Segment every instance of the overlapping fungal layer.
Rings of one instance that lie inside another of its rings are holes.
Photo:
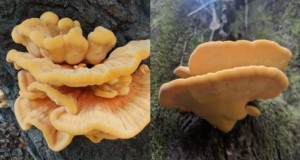
[[[147,58],[150,54],[150,40],[140,40],[138,41],[132,41],[125,45],[114,50],[107,59],[104,60],[104,62],[97,64],[90,68],[89,68],[84,65],[80,65],[57,64],[53,63],[49,58],[38,58],[34,56],[28,52],[19,52],[15,50],[10,50],[7,55],[6,60],[21,68],[29,71],[37,81],[55,86],[62,86],[64,85],[72,87],[82,87],[90,85],[100,85],[106,82],[111,81],[122,76],[127,76],[133,73],[142,60]]]
[[[244,66],[257,65],[263,65],[267,67],[274,67],[279,69],[283,71],[287,67],[288,63],[291,58],[291,52],[286,48],[281,46],[275,42],[268,40],[261,39],[263,40],[256,40],[252,42],[247,40],[231,41],[217,41],[209,42],[201,44],[194,50],[189,59],[188,66],[192,75],[201,75],[216,72],[220,70],[228,69],[236,67]]]
[[[35,81],[28,83],[26,87],[33,97],[37,97],[35,94],[45,93],[55,95],[53,96],[47,96],[44,98],[39,98],[31,99],[20,96],[17,99],[15,103],[15,113],[18,121],[22,129],[29,130],[32,125],[41,130],[50,149],[57,151],[64,149],[71,142],[73,137],[77,135],[83,135],[87,137],[93,142],[97,143],[104,139],[116,139],[120,138],[125,139],[130,138],[141,132],[144,127],[150,122],[150,74],[149,69],[146,65],[142,65],[132,76],[132,82],[129,86],[130,89],[128,94],[111,98],[107,98],[96,96],[91,86],[79,88],[75,87],[68,87],[64,86],[56,88],[50,86],[46,87],[38,86],[39,82]],[[68,106],[61,106],[68,103],[70,100],[77,109],[77,114],[74,114],[68,111]],[[67,97],[61,98],[51,92],[56,92]]]
[[[249,102],[258,99],[264,99],[273,98],[279,95],[288,85],[288,80],[283,71],[291,58],[291,54],[288,49],[280,46],[275,42],[267,40],[257,40],[253,42],[243,40],[234,42],[229,41],[221,42],[210,42],[199,45],[190,56],[189,62],[189,66],[179,66],[174,70],[174,74],[182,78],[163,84],[160,89],[160,104],[169,108],[178,108],[184,111],[189,111],[193,112],[197,115],[206,120],[219,129],[225,132],[229,132],[234,126],[237,121],[243,119],[248,115],[257,116],[261,114],[260,110],[254,106],[248,105]]]
[[[15,42],[25,45],[29,52],[20,52],[16,50],[10,50],[7,55],[7,61],[14,64],[15,68],[19,70],[18,75],[20,94],[14,105],[16,117],[22,129],[29,130],[32,125],[41,130],[50,149],[57,151],[64,149],[72,140],[74,136],[83,135],[95,143],[99,142],[103,139],[116,139],[120,138],[125,139],[133,137],[140,132],[150,122],[150,72],[147,65],[140,65],[141,61],[149,57],[150,53],[150,40],[143,40],[131,41],[124,46],[117,48],[105,59],[107,52],[116,44],[116,38],[112,32],[100,26],[90,33],[87,40],[83,37],[79,22],[66,18],[58,20],[58,16],[51,12],[46,12],[39,18],[33,18],[26,20],[13,29],[12,36]]]
[[[101,26],[96,27],[94,31],[89,34],[87,40],[82,34],[82,30],[80,24],[77,20],[73,21],[72,19],[68,18],[64,18],[60,19],[57,15],[52,12],[46,12],[39,18],[31,18],[24,21],[20,24],[15,27],[12,32],[12,36],[13,40],[17,43],[23,44],[27,49],[29,53],[36,57],[47,57],[51,59],[54,63],[61,63],[65,62],[69,64],[77,64],[83,61],[92,64],[97,64],[103,60],[108,52],[113,48],[116,43],[116,38],[113,32]]]

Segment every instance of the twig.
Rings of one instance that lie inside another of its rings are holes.
[[[223,1],[221,0],[214,0],[207,2],[207,3],[195,10],[191,12],[187,15],[188,17],[196,13],[204,8],[211,3],[213,3],[219,1]]]
[[[232,0],[214,0],[210,1],[206,3],[202,6],[191,12],[187,15],[188,17],[196,13],[204,8],[211,3],[213,3],[219,1],[234,1]]]
[[[29,154],[34,160],[39,160],[40,159],[32,150],[28,145],[27,143],[26,150]],[[27,137],[27,136],[22,130],[21,133],[22,137],[24,137],[26,141],[27,141],[29,137]]]
[[[190,34],[185,42],[183,46],[182,55],[180,62],[180,66],[184,65],[183,64],[184,58],[187,53],[186,54],[186,49],[189,39],[195,35],[195,32],[194,32]]]
[[[209,40],[210,41],[214,40],[213,39],[214,34],[217,29],[221,27],[216,13],[215,5],[214,4],[210,5],[210,6],[212,10],[212,16],[213,14],[212,19],[210,26],[210,30],[211,28],[212,30]]]
[[[205,7],[204,9],[211,17],[212,15],[212,14],[209,8],[207,7]],[[204,2],[202,2],[206,0],[201,0],[201,3],[204,4]]]
[[[212,30],[209,41],[212,41],[213,39],[213,35],[214,37],[215,30]]]
[[[29,152],[30,156],[35,160],[39,160],[39,159],[33,152],[31,148],[27,147],[26,146],[26,151]]]

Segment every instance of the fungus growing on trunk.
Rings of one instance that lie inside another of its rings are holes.
[[[124,139],[133,137],[140,132],[150,122],[150,71],[147,65],[140,65],[141,61],[149,57],[150,53],[150,40],[134,40],[129,42],[124,46],[116,48],[105,60],[106,55],[114,46],[116,42],[116,38],[113,32],[101,26],[96,27],[94,31],[89,34],[88,40],[83,37],[79,22],[68,18],[59,19],[57,15],[51,12],[46,12],[39,18],[33,18],[26,20],[14,28],[12,32],[13,40],[26,46],[28,52],[21,52],[14,50],[9,51],[6,58],[8,62],[13,63],[16,69],[20,70],[18,74],[20,92],[14,106],[17,119],[22,129],[27,130],[33,125],[42,132],[50,149],[56,151],[60,151],[70,144],[74,136],[83,135],[95,143],[99,142],[103,139],[116,139],[120,138]]]
[[[73,114],[66,111],[68,110],[49,97],[43,98],[29,99],[21,97],[18,97],[15,104],[15,113],[18,121],[22,129],[29,130],[32,125],[41,130],[50,148],[55,151],[59,151],[67,146],[75,135],[84,135],[96,143],[103,139],[116,139],[120,138],[125,139],[130,138],[141,132],[144,127],[149,123],[150,119],[150,74],[149,69],[146,65],[142,65],[132,76],[133,77],[129,93],[123,96],[118,96],[114,98],[103,98],[96,96],[90,87],[80,88],[65,88],[65,92],[70,92],[69,96],[74,96],[73,98],[77,100],[76,105],[79,110],[77,114]]]
[[[82,87],[90,85],[100,85],[104,83],[112,80],[117,77],[130,75],[135,71],[142,60],[147,58],[150,54],[150,40],[141,40],[139,41],[132,41],[122,47],[115,49],[103,63],[97,64],[90,68],[86,67],[74,67],[74,66],[65,64],[63,65],[53,63],[49,58],[39,58],[35,57],[29,53],[25,53],[14,50],[10,50],[7,55],[7,61],[13,63],[17,65],[21,68],[29,71],[36,80],[42,83],[49,84],[55,86],[60,86],[64,85],[72,87]]]
[[[190,57],[188,64],[190,71],[192,75],[202,75],[208,73],[216,72],[220,70],[228,69],[236,67],[254,65],[262,65],[268,67],[275,67],[283,71],[286,67],[288,63],[291,58],[291,52],[286,48],[282,47],[278,44],[272,41],[268,40],[256,40],[252,42],[244,40],[240,40],[235,42],[231,41],[214,41],[201,44],[194,50]]]
[[[54,151],[58,151],[63,149],[68,145],[70,144],[74,136],[70,134],[59,131],[55,128],[53,126],[50,121],[49,117],[51,112],[58,108],[58,106],[53,102],[47,98],[40,99],[40,98],[34,100],[30,100],[22,97],[18,97],[15,102],[14,107],[16,118],[20,126],[23,130],[29,130],[33,124],[33,126],[34,126],[42,132],[48,145],[48,147]]]
[[[80,23],[69,18],[63,18],[59,20],[58,16],[51,12],[46,12],[39,18],[34,18],[28,19],[23,22],[15,27],[12,32],[12,36],[13,40],[17,43],[23,44],[27,48],[28,52],[36,57],[47,57],[55,63],[61,63],[65,62],[72,65],[77,64],[83,61],[86,61],[91,64],[97,64],[103,60],[108,52],[113,48],[116,43],[116,38],[113,32],[101,26],[96,27],[94,31],[90,33],[87,40],[82,34],[82,30],[80,27]]]
[[[262,99],[273,98],[279,95],[283,89],[287,88],[288,84],[288,79],[283,73],[274,67],[254,66],[247,66],[245,67],[237,67],[232,69],[228,69],[209,74],[196,76],[185,79],[178,79],[162,85],[160,91],[160,104],[166,107],[177,108],[186,111],[191,111],[203,118],[221,130],[227,132],[231,130],[237,120],[243,119],[247,114],[254,115],[259,114],[256,108],[251,107],[247,107],[247,103],[256,99]]]
[[[262,99],[273,98],[279,95],[288,85],[288,80],[282,71],[285,69],[291,57],[290,51],[286,48],[280,46],[274,42],[266,40],[257,40],[253,42],[242,40],[235,42],[226,41],[224,42],[209,42],[199,45],[190,56],[188,67],[180,66],[174,70],[174,74],[180,78],[164,84],[160,87],[159,101],[161,105],[170,108],[178,108],[184,111],[189,111],[193,112],[200,117],[206,120],[219,129],[225,132],[229,132],[234,126],[237,121],[246,117],[246,115],[257,116],[261,114],[260,110],[254,106],[248,105],[249,102],[258,99]]]

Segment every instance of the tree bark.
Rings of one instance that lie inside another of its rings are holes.
[[[97,26],[101,25],[111,30],[116,34],[117,40],[117,47],[121,46],[132,40],[149,38],[149,23],[150,11],[149,0],[2,0],[0,3],[0,39],[1,43],[0,48],[0,83],[0,87],[4,92],[12,110],[14,101],[18,95],[17,77],[13,65],[6,62],[5,58],[7,52],[11,49],[16,49],[22,51],[26,51],[24,47],[13,42],[10,35],[14,26],[20,23],[27,18],[38,17],[43,13],[47,11],[51,11],[57,14],[60,18],[65,17],[78,20],[81,24],[85,37]],[[27,142],[28,149],[34,159],[60,160],[73,159],[73,160],[80,159],[149,159],[149,145],[147,145],[150,140],[148,136],[149,126],[140,134],[133,138],[128,140],[114,140],[116,141],[105,140],[98,144],[94,144],[87,139],[79,136],[74,138],[72,142],[67,148],[60,152],[54,152],[48,149],[47,145],[40,131],[34,128],[29,131],[23,132]],[[9,117],[14,117],[12,112],[6,111],[1,113]],[[11,123],[16,123],[15,118],[11,118]]]

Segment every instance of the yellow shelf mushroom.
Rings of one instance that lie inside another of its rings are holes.
[[[279,95],[283,89],[287,88],[288,84],[288,79],[283,73],[274,67],[254,66],[247,66],[245,67],[240,67],[219,71],[215,73],[210,73],[206,75],[200,75],[185,79],[180,79],[174,80],[161,86],[160,93],[160,104],[166,107],[174,107],[186,111],[191,111],[208,121],[216,127],[225,132],[230,131],[233,127],[237,120],[245,118],[247,114],[254,115],[259,115],[259,110],[247,107],[247,103],[256,99],[262,99],[273,98]]]
[[[58,131],[51,123],[49,118],[50,114],[53,110],[57,109],[58,106],[47,98],[31,100],[22,97],[18,97],[15,103],[14,107],[16,118],[20,126],[23,130],[29,130],[33,124],[33,126],[34,126],[42,132],[48,145],[48,147],[54,151],[59,151],[63,149],[70,144],[74,136],[70,134]]]
[[[68,113],[66,109],[62,107],[52,112],[50,118],[52,125],[59,130],[67,133],[71,133],[75,135],[83,135],[95,130],[99,130],[119,138],[128,138],[132,137],[141,131],[150,120],[150,74],[148,68],[141,67],[133,76],[133,80],[131,84],[129,93],[125,96],[118,96],[114,98],[102,98],[94,95],[92,91],[87,90],[78,97],[77,104],[79,112],[75,114]]]
[[[87,39],[83,37],[79,22],[68,18],[59,19],[57,15],[51,12],[46,12],[39,18],[33,18],[26,20],[14,28],[12,32],[13,40],[26,46],[28,52],[21,52],[14,50],[9,51],[6,58],[8,62],[13,63],[15,68],[19,70],[18,77],[19,81],[20,95],[15,102],[14,106],[17,119],[22,129],[29,130],[32,125],[41,130],[50,149],[56,151],[60,151],[70,144],[74,136],[81,135],[85,136],[93,142],[97,143],[104,139],[131,138],[143,130],[150,120],[150,71],[147,65],[140,65],[141,61],[149,57],[150,53],[150,40],[134,40],[129,42],[124,46],[116,48],[106,59],[107,53],[113,48],[116,43],[116,38],[113,32],[101,26],[96,27],[94,31],[89,34]]]
[[[288,49],[281,46],[275,42],[268,40],[256,40],[252,42],[244,40],[240,40],[235,42],[231,41],[214,41],[201,44],[194,50],[190,56],[189,60],[188,65],[191,75],[203,75],[203,74],[216,72],[220,70],[243,66],[254,65],[263,65],[269,67],[275,67],[283,71],[286,67],[288,63],[291,58],[291,53]]]
[[[23,44],[27,48],[28,52],[36,57],[46,57],[50,59],[55,63],[61,63],[65,62],[72,65],[77,64],[83,61],[92,64],[97,64],[103,60],[108,52],[113,48],[116,43],[116,38],[113,32],[101,26],[96,27],[95,30],[88,35],[88,41],[82,34],[82,30],[78,21],[74,21],[69,18],[63,18],[59,20],[58,16],[52,12],[46,12],[39,18],[34,18],[28,19],[23,22],[15,27],[12,32],[12,36],[13,40],[17,43]]]
[[[237,121],[246,117],[246,115],[257,116],[261,114],[260,110],[254,106],[248,105],[248,102],[258,99],[262,99],[273,98],[279,95],[288,85],[288,80],[282,71],[285,69],[291,57],[290,51],[286,48],[280,46],[274,42],[266,40],[257,40],[253,42],[243,40],[235,42],[226,41],[224,42],[209,42],[199,45],[190,56],[188,67],[184,66],[179,66],[174,70],[174,74],[180,78],[164,84],[160,87],[159,101],[161,105],[170,108],[178,108],[184,111],[189,111],[193,112],[200,117],[206,120],[219,129],[225,132],[229,132],[234,126]]]
[[[150,54],[150,40],[140,40],[138,41],[130,41],[127,45],[118,48],[113,51],[107,59],[102,63],[97,64],[90,68],[86,67],[77,67],[75,68],[69,65],[62,65],[53,63],[50,59],[46,58],[39,58],[35,57],[29,53],[25,53],[14,50],[10,50],[7,55],[6,60],[17,65],[21,68],[29,71],[37,81],[55,86],[60,86],[64,85],[72,87],[82,87],[90,85],[100,85],[104,83],[112,80],[117,77],[129,75],[135,71],[142,60],[147,58]]]
[[[49,97],[44,98],[30,99],[18,97],[14,105],[16,117],[22,129],[27,130],[33,125],[43,132],[43,134],[50,148],[55,151],[61,150],[67,146],[75,135],[84,135],[96,143],[104,139],[125,139],[130,138],[141,132],[144,127],[149,123],[150,119],[150,73],[149,69],[146,65],[142,65],[132,76],[132,82],[130,85],[130,90],[128,94],[123,96],[118,96],[114,98],[104,98],[95,96],[93,91],[89,87],[81,88],[72,88],[68,87],[67,90],[78,96],[76,104],[79,110],[77,114],[68,113],[66,108],[62,107]]]

